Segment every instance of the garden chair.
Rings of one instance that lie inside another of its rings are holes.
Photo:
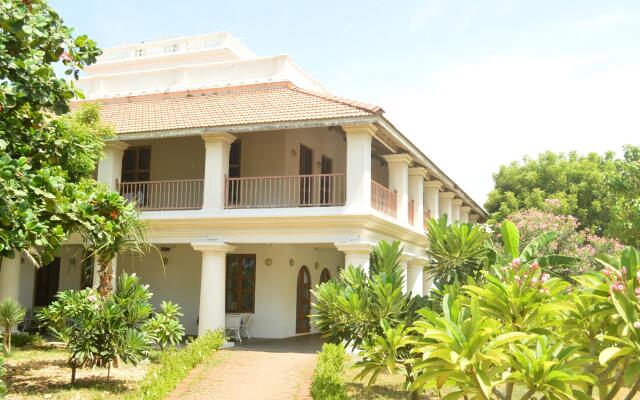
[[[237,341],[242,342],[241,334],[241,330],[242,316],[239,314],[227,314],[225,317],[225,334],[231,338],[235,338]]]
[[[249,313],[244,313],[246,314],[242,314],[241,327],[241,336],[243,336],[250,340],[251,340],[251,337],[249,333],[249,329],[251,320],[252,320],[253,314]]]

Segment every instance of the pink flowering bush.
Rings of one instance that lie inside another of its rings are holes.
[[[597,235],[586,229],[579,229],[579,222],[575,217],[568,215],[559,215],[551,211],[546,211],[533,208],[515,212],[509,216],[509,220],[513,222],[519,230],[522,242],[526,243],[545,232],[554,232],[558,235],[554,240],[539,249],[541,254],[560,254],[579,258],[578,262],[573,266],[554,267],[553,273],[559,276],[569,277],[576,274],[580,274],[599,269],[601,267],[594,258],[598,253],[617,254],[623,249],[623,245],[614,239],[606,238]],[[549,210],[554,210],[554,200],[550,199],[545,202]]]

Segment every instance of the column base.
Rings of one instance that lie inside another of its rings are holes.
[[[222,346],[221,348],[224,349],[226,349],[235,347],[235,343],[230,341],[225,341]]]

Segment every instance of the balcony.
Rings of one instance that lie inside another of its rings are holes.
[[[229,209],[250,208],[312,207],[317,206],[343,206],[346,201],[346,174],[319,174],[313,175],[276,176],[227,178],[225,182],[225,208]]]
[[[373,208],[390,216],[396,219],[397,213],[397,197],[396,193],[390,190],[384,186],[372,180],[371,185],[371,202]]]
[[[183,180],[146,181],[140,182],[122,182],[118,184],[120,194],[125,198],[131,201],[136,202],[140,210],[145,211],[182,210],[198,209],[202,208],[203,192],[203,179],[188,179]]]

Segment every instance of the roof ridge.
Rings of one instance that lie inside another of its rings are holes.
[[[298,86],[293,85],[288,88],[296,91],[323,99],[335,102],[344,105],[356,108],[358,109],[376,114],[381,114],[385,111],[379,106],[342,97],[330,94],[326,94],[308,89],[302,88]]]

